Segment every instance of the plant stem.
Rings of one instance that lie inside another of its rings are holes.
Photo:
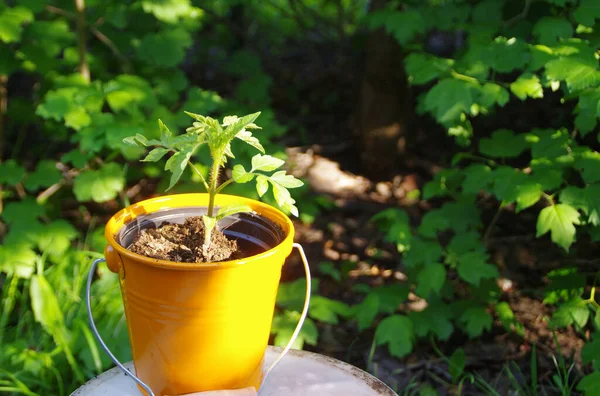
[[[212,156],[214,162],[212,168],[210,178],[210,187],[208,191],[209,195],[209,202],[208,211],[207,215],[210,217],[214,217],[214,203],[215,197],[217,193],[218,182],[219,172],[219,162],[222,157],[222,153],[219,152]]]
[[[85,0],[75,0],[75,4],[77,12],[77,18],[76,22],[77,30],[78,45],[79,57],[79,71],[81,75],[82,75],[86,82],[90,82],[90,72],[86,57],[86,42],[85,19]]]
[[[7,75],[2,74],[4,75],[0,75],[0,165],[3,159],[4,141],[4,127],[5,115],[7,107],[7,93],[6,84],[8,79]],[[2,186],[0,184],[0,214],[3,210],[2,190]]]
[[[233,179],[230,179],[228,180],[218,187],[215,193],[216,194],[220,193],[223,189],[234,181]]]
[[[202,182],[208,193],[210,189],[208,184],[206,181],[206,180],[202,174],[192,162],[191,161],[187,163],[190,165],[190,166],[196,173],[201,179]],[[218,191],[217,192],[218,194]]]
[[[487,229],[483,237],[484,245],[488,249],[489,239],[494,228],[498,220],[504,206],[501,202],[498,208]]]

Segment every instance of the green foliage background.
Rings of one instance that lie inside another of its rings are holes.
[[[458,332],[474,339],[491,330],[496,317],[508,331],[522,336],[523,328],[496,286],[501,273],[490,260],[489,241],[498,218],[512,212],[536,214],[535,237],[548,237],[568,255],[575,256],[581,244],[600,240],[600,154],[598,150],[600,106],[600,70],[598,66],[600,4],[595,0],[465,0],[389,1],[386,8],[366,13],[367,2],[317,0],[250,2],[244,4],[264,47],[239,42],[232,16],[239,1],[211,0],[199,5],[189,0],[87,0],[83,11],[72,1],[15,0],[0,4],[0,96],[10,100],[0,103],[0,165],[2,244],[0,248],[0,393],[65,395],[110,365],[89,332],[82,302],[84,280],[91,260],[102,255],[104,221],[154,179],[156,191],[164,191],[169,181],[155,164],[136,165],[144,150],[122,143],[125,137],[138,133],[159,139],[158,118],[175,132],[189,125],[183,109],[214,116],[262,111],[260,139],[267,151],[285,159],[284,148],[277,143],[287,131],[275,118],[270,91],[273,82],[256,52],[267,51],[275,58],[290,40],[310,40],[303,32],[339,37],[382,28],[403,47],[405,72],[417,96],[416,112],[432,119],[454,139],[461,152],[422,189],[421,198],[435,204],[416,225],[404,210],[391,208],[372,219],[398,250],[408,280],[375,288],[355,288],[362,301],[353,306],[318,295],[318,279],[308,321],[296,346],[318,344],[317,322],[333,325],[349,321],[360,332],[374,331],[374,345],[386,347],[391,355],[402,359],[425,339],[447,341]],[[581,355],[587,377],[551,380],[590,395],[599,387],[600,310],[594,295],[596,275],[569,266],[546,274],[551,283],[543,292],[544,303],[557,307],[549,323],[558,329],[571,326],[587,341]],[[116,276],[102,268],[94,285],[94,307],[101,332],[122,360],[131,358]],[[286,344],[301,309],[302,282],[282,284],[272,331],[277,345]],[[504,109],[540,104],[552,109],[547,119],[524,127],[502,118]],[[222,94],[201,87],[197,71],[218,67],[229,77]],[[431,45],[431,36],[440,32],[453,37],[455,50],[443,54]],[[466,362],[460,349],[450,357],[453,382],[460,382]],[[335,263],[322,263],[321,273],[339,282],[348,274]],[[417,313],[403,308],[412,294],[427,300],[427,308]],[[487,223],[482,219],[482,201],[496,203],[495,216]],[[177,191],[193,191],[196,179],[186,172]],[[253,190],[236,189],[231,192],[257,197]],[[308,209],[325,205],[297,200]],[[249,149],[237,158],[249,162]]]

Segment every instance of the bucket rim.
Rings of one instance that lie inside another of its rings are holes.
[[[105,227],[105,237],[108,243],[107,250],[112,248],[114,252],[138,263],[165,269],[180,270],[192,270],[196,271],[222,269],[226,269],[259,262],[271,256],[286,250],[291,251],[294,237],[294,227],[290,218],[278,209],[263,202],[240,196],[225,194],[218,194],[215,198],[215,205],[225,205],[234,203],[247,204],[258,215],[270,220],[282,229],[284,237],[278,244],[263,252],[244,258],[233,260],[205,263],[193,263],[179,262],[157,259],[135,253],[122,246],[117,240],[116,236],[122,228],[139,216],[164,210],[173,209],[206,207],[208,205],[196,204],[189,204],[195,201],[208,202],[209,193],[183,193],[166,195],[148,199],[132,204],[116,213],[110,218]]]

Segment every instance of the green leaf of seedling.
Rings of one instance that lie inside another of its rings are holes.
[[[245,183],[254,179],[254,174],[247,172],[243,166],[243,165],[238,164],[233,167],[232,174],[232,176],[233,180],[237,183]],[[266,184],[266,179],[265,182]]]
[[[261,197],[267,192],[268,188],[268,180],[266,176],[262,175],[258,175],[256,181],[256,190],[259,196]]]
[[[235,137],[243,141],[249,145],[255,148],[264,154],[265,152],[264,148],[262,146],[257,138],[253,136],[251,132],[244,129],[238,133]]]
[[[270,180],[286,188],[298,188],[303,186],[305,184],[300,180],[295,178],[294,176],[286,174],[286,171],[277,171],[269,177]]]
[[[14,160],[10,159],[3,163],[0,163],[0,184],[3,184],[13,186],[22,181],[25,174],[25,169],[21,166]]]
[[[487,254],[477,251],[469,252],[459,258],[458,267],[458,273],[461,278],[467,282],[476,286],[480,283],[481,279],[497,278],[499,275],[497,268],[492,265],[487,263],[488,259]]]
[[[140,161],[145,162],[156,162],[160,160],[165,155],[171,150],[168,149],[158,147],[160,148],[155,148],[149,152],[147,156],[142,160]]]
[[[177,183],[184,171],[187,166],[192,154],[193,148],[190,148],[177,152],[166,161],[165,170],[168,170],[172,172],[171,178],[170,179],[169,186],[166,191],[170,190]]]
[[[220,208],[216,216],[217,221],[234,214],[252,212],[252,208],[250,206],[242,204],[232,204]]]
[[[256,128],[256,125],[253,125],[254,121],[260,116],[261,112],[256,112],[236,119],[234,122],[229,123],[224,131],[224,139],[228,142],[235,138],[240,132],[244,131],[248,127],[252,128]]]
[[[464,313],[460,316],[459,320],[463,325],[469,337],[474,338],[480,336],[484,330],[490,330],[492,325],[493,320],[491,315],[486,311],[484,307],[471,307],[466,309]]]
[[[252,159],[252,168],[251,172],[258,171],[272,171],[282,166],[286,162],[282,160],[268,155],[256,154]]]
[[[401,315],[391,315],[381,321],[376,330],[374,340],[377,345],[382,345],[387,344],[390,354],[395,357],[402,358],[411,352],[413,348],[414,334],[412,321],[408,317]]]
[[[452,382],[456,383],[462,375],[464,371],[466,363],[466,355],[464,349],[458,347],[450,357],[449,362],[449,372],[452,378]]]
[[[564,204],[555,204],[542,209],[538,217],[536,237],[540,237],[550,231],[552,241],[567,251],[575,239],[575,225],[580,224],[580,216],[578,211],[570,205]]]
[[[272,187],[274,197],[278,205],[282,208],[291,212],[294,216],[298,217],[298,209],[294,206],[295,202],[288,190],[285,187],[281,186],[277,183],[270,180]]]
[[[121,166],[115,163],[109,163],[96,170],[86,170],[81,173],[75,178],[74,183],[73,191],[78,201],[83,202],[92,200],[99,203],[108,201],[115,198],[125,185],[125,181]]]

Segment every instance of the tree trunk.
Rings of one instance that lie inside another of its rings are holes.
[[[376,179],[383,179],[388,177],[398,166],[400,159],[406,148],[407,140],[410,136],[410,129],[414,109],[404,70],[402,50],[396,40],[380,28],[368,34],[366,45],[364,77],[362,81],[356,117],[355,131],[362,164],[369,176]],[[374,0],[371,4],[370,12],[384,7],[389,0]]]

